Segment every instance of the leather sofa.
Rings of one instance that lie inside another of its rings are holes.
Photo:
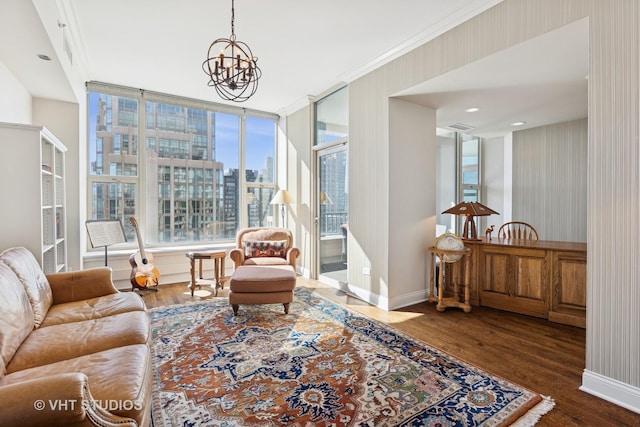
[[[150,322],[143,299],[135,292],[119,292],[112,283],[111,271],[108,267],[44,275],[33,254],[24,248],[11,248],[0,253],[0,426],[148,426],[151,421],[151,383]]]

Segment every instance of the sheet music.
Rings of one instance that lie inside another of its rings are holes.
[[[112,244],[123,243],[127,241],[124,233],[124,229],[120,220],[114,219],[109,219],[105,220],[89,220],[85,222],[91,244],[93,248],[112,245]]]

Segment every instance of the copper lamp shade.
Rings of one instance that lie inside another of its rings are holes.
[[[473,219],[474,216],[486,216],[499,213],[478,202],[470,202],[464,201],[442,212],[456,215],[463,215],[466,217],[463,228],[462,238],[468,240],[480,240],[477,236],[477,232],[475,222]]]

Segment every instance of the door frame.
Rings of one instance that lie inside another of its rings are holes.
[[[311,236],[312,236],[311,251],[310,277],[317,280],[320,278],[320,231],[319,227],[320,203],[320,179],[319,174],[320,170],[319,163],[321,156],[345,150],[348,152],[348,138],[344,137],[331,142],[313,146],[313,165],[312,184],[313,188],[312,219],[313,224]]]

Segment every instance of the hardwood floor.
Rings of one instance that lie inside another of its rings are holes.
[[[407,334],[460,359],[539,393],[553,397],[556,403],[555,408],[541,419],[537,426],[640,426],[640,415],[579,390],[582,372],[585,365],[585,330],[579,328],[557,324],[544,320],[476,306],[468,315],[457,309],[449,309],[442,313],[436,311],[434,304],[424,303],[389,312],[374,307],[343,292],[315,281],[299,277],[297,285],[316,289],[317,293],[360,313],[387,324]],[[148,308],[216,298],[209,287],[197,288],[192,298],[186,283],[160,285],[158,292],[140,292]],[[218,298],[226,298],[228,290],[226,286],[218,294]]]

